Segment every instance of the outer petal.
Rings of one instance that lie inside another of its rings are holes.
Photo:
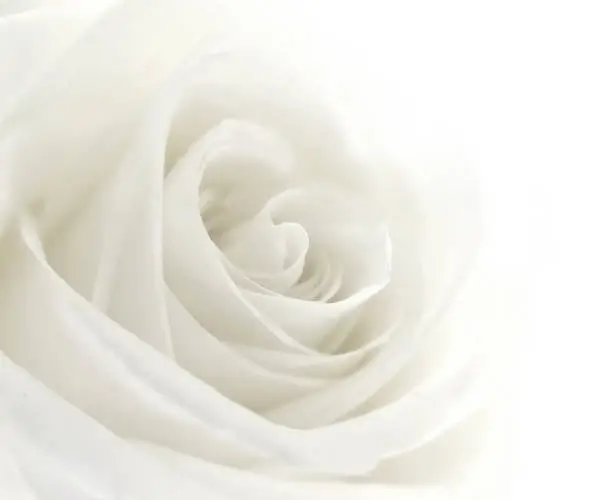
[[[126,442],[106,430],[97,423],[62,400],[5,357],[0,354],[0,417],[6,429],[10,430],[3,444],[4,455],[11,465],[9,470],[18,481],[13,483],[15,495],[10,499],[23,500],[38,498],[46,500],[118,500],[166,500],[171,497],[186,500],[234,500],[240,498],[268,500],[309,500],[316,498],[335,500],[447,500],[451,498],[450,492],[441,488],[427,487],[399,487],[331,482],[295,481],[271,478],[256,473],[218,466],[152,446]]]
[[[98,3],[95,8],[91,5],[72,5],[70,9],[57,7],[53,8],[47,3],[46,8],[38,10],[28,10],[0,18],[0,60],[3,68],[0,74],[0,116],[4,115],[8,109],[45,69],[65,50],[75,41],[84,30],[94,22],[103,4]]]
[[[482,297],[481,292],[473,284],[471,289],[466,287],[478,261],[480,226],[471,183],[457,176],[456,161],[433,161],[420,158],[413,164],[404,160],[405,168],[396,170],[397,177],[380,175],[380,171],[371,171],[371,184],[388,199],[380,198],[380,206],[387,207],[393,219],[391,237],[394,244],[392,285],[405,305],[404,322],[375,356],[360,369],[341,380],[333,382],[319,391],[309,394],[273,411],[274,418],[288,419],[291,414],[306,427],[325,425],[340,420],[380,392],[382,388],[400,374],[421,354],[423,340],[429,337],[439,340],[438,351],[452,354],[447,332],[458,338],[466,334],[478,316],[478,308]],[[429,373],[435,374],[441,365],[433,357],[440,358],[440,352],[429,351],[423,365],[433,367]],[[402,211],[409,194],[417,197],[415,212]],[[467,342],[456,354],[460,360],[475,344]],[[470,306],[469,313],[460,309],[467,299]],[[419,265],[418,274],[414,268],[415,261]],[[419,224],[411,223],[415,217]]]
[[[151,97],[184,61],[194,48],[203,43],[209,48],[219,42],[222,33],[228,33],[227,11],[220,2],[189,0],[175,2],[167,0],[116,2],[68,49],[63,51],[51,67],[11,104],[0,121],[0,162],[9,169],[9,177],[17,203],[35,207],[45,224],[52,225],[96,183],[116,165],[136,120]]]

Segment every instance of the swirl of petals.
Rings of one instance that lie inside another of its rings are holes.
[[[225,1],[157,0],[66,2],[42,8],[34,1],[0,19],[0,62],[15,69],[0,76],[0,359],[0,436],[8,451],[0,450],[0,487],[20,499],[161,498],[252,498],[304,500],[312,498],[448,499],[446,490],[432,485],[383,485],[374,479],[389,465],[415,455],[479,412],[487,387],[473,345],[465,345],[439,364],[431,353],[450,330],[462,332],[474,326],[457,311],[471,300],[469,281],[480,234],[474,194],[445,158],[424,159],[400,169],[384,156],[360,157],[337,116],[292,72],[235,34],[248,31]]]

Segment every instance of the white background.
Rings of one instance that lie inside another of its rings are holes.
[[[517,352],[509,353],[513,365],[512,434],[515,486],[511,498],[612,498],[608,494],[612,389],[611,291],[612,215],[612,3],[601,1],[492,1],[414,2],[401,0],[301,2],[278,0],[278,8],[269,10],[271,23],[290,24],[298,20],[304,30],[317,33],[326,53],[363,94],[378,96],[368,104],[406,137],[406,144],[448,141],[461,145],[483,174],[490,203],[486,211],[498,238],[499,262],[518,300],[516,309],[528,319],[527,326],[516,330]]]

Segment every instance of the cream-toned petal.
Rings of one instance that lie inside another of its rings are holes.
[[[376,212],[376,208],[367,206],[367,198],[361,199],[354,193],[348,192],[345,187],[320,179],[315,183],[299,188],[285,191],[270,199],[267,207],[276,221],[293,221],[302,225],[308,233],[312,242],[312,247],[319,251],[315,258],[328,260],[335,275],[341,272],[342,276],[339,296],[334,298],[335,301],[348,297],[360,289],[372,284],[387,280],[391,272],[392,247],[385,221]],[[315,271],[318,263],[314,257],[310,263]]]
[[[218,2],[152,0],[148,2],[115,2],[66,50],[61,52],[50,67],[26,89],[5,113],[0,124],[0,161],[9,171],[17,202],[37,210],[38,216],[46,228],[51,228],[85,196],[91,188],[116,167],[133,130],[149,101],[184,63],[186,58],[196,47],[206,43],[204,50],[214,50],[228,28],[226,8]]]
[[[308,422],[307,427],[325,425],[338,421],[350,412],[366,402],[377,393],[396,376],[418,355],[420,347],[420,337],[438,327],[441,319],[450,320],[447,301],[437,308],[424,315],[414,327],[412,333],[401,328],[395,328],[389,339],[370,361],[358,370],[341,380],[331,383],[320,391],[290,403],[274,411],[274,419],[294,419],[301,422]],[[471,352],[474,346],[469,345],[460,353]],[[456,288],[450,296],[456,300]],[[458,279],[459,285],[463,285],[463,279]],[[436,365],[434,373],[438,370]]]
[[[489,370],[486,357],[480,356],[475,344],[469,343],[463,346],[444,363],[439,363],[441,359],[431,358],[436,364],[427,371],[428,375],[411,387],[405,385],[392,402],[385,400],[380,407],[370,407],[345,421],[339,421],[378,394],[384,394],[386,384],[402,373],[406,366],[419,355],[419,336],[436,328],[447,328],[450,324],[461,332],[474,327],[473,317],[465,316],[461,315],[462,300],[479,300],[468,287],[463,287],[462,294],[454,295],[453,307],[434,312],[419,325],[414,335],[394,335],[379,353],[359,370],[340,381],[332,383],[319,391],[269,413],[272,419],[306,427],[323,426],[326,432],[333,428],[340,429],[346,423],[348,428],[362,424],[390,428],[383,421],[397,411],[395,424],[406,431],[394,438],[397,446],[405,452],[417,447],[456,425],[484,403],[490,382],[484,375]],[[407,421],[415,421],[414,427],[405,425]],[[361,431],[364,437],[368,434],[365,428]],[[384,446],[381,434],[380,446]]]
[[[169,141],[169,163],[173,164],[186,153],[190,146],[201,137],[202,132],[229,118],[255,124],[282,139],[290,149],[296,172],[300,175],[293,180],[298,185],[314,172],[320,172],[324,178],[336,179],[337,168],[344,155],[345,139],[332,112],[322,99],[300,80],[296,65],[287,65],[261,51],[254,49],[257,40],[250,40],[238,49],[227,53],[223,56],[194,67],[196,74],[190,90],[177,115]]]
[[[343,285],[343,268],[338,262],[334,262],[333,269],[331,264],[329,261],[327,265],[329,272],[320,281],[313,291],[314,293],[314,297],[321,302],[325,303],[330,302],[337,298],[337,296]]]
[[[395,481],[403,468],[428,459],[427,451],[481,407],[487,386],[469,329],[484,327],[456,311],[465,307],[465,275],[470,274],[478,238],[475,197],[456,165],[417,158],[405,168],[387,171],[387,162],[375,153],[372,162],[355,162],[349,145],[316,100],[285,73],[246,52],[207,59],[223,42],[230,8],[220,0],[108,0],[82,9],[90,28],[52,26],[48,51],[39,37],[31,41],[37,57],[17,62],[14,80],[0,75],[0,192],[0,441],[7,437],[9,480],[18,493],[51,500],[190,499],[260,498],[265,500],[445,498],[447,492],[419,485],[390,487],[360,482]],[[35,0],[17,2],[24,12],[10,17],[26,30],[42,34]],[[21,53],[30,35],[14,38]]]
[[[107,422],[133,437],[144,439],[195,454],[222,453],[222,443],[236,447],[245,455],[262,453],[270,458],[283,456],[282,462],[298,464],[305,469],[332,472],[362,473],[384,457],[410,450],[433,438],[472,411],[480,400],[478,365],[470,360],[425,383],[397,402],[364,416],[324,428],[301,432],[274,425],[230,402],[203,385],[197,388],[186,374],[143,344],[138,345],[138,354],[133,350],[138,341],[113,327],[107,320],[67,289],[63,289],[61,283],[43,263],[30,260],[36,255],[42,258],[33,234],[26,231],[28,246],[33,253],[28,259],[29,279],[19,285],[13,280],[3,280],[4,329],[15,336],[4,340],[3,350],[22,365],[26,364],[56,390],[90,412],[95,411],[98,420]],[[56,354],[42,343],[42,336],[37,339],[39,349],[34,350],[28,336],[36,333],[35,317],[20,314],[19,288],[32,300],[37,300],[46,325],[45,340],[64,347]],[[222,439],[212,446],[198,449],[197,439],[213,439]],[[51,319],[68,321],[63,329],[54,330]],[[100,401],[104,394],[113,396],[114,406]],[[36,299],[35,284],[46,299]],[[96,389],[91,385],[100,383],[114,385]],[[56,306],[45,312],[45,300]],[[78,326],[79,335],[70,331],[69,325]],[[75,376],[85,369],[89,376]],[[103,355],[104,363],[97,364],[98,357]],[[70,335],[70,342],[62,339],[62,335]],[[399,435],[395,432],[399,427],[406,431]],[[56,288],[55,293],[49,293],[48,286]],[[60,355],[62,370],[57,369]],[[210,413],[210,408],[215,408],[215,415]]]
[[[211,123],[209,128],[202,128],[196,142],[204,135],[210,134],[208,141],[215,141],[214,149],[211,144],[207,157],[207,165],[201,180],[199,208],[208,232],[215,241],[227,231],[254,218],[269,197],[282,187],[294,174],[295,159],[289,144],[279,134],[256,123],[222,116],[217,123]],[[190,93],[196,90],[189,88],[183,99],[188,101]],[[175,166],[176,162],[169,161],[167,166],[169,171]],[[219,54],[218,60],[225,58],[229,54]],[[195,78],[198,74],[194,70],[189,78]]]
[[[287,240],[296,236],[296,225],[277,225],[270,219],[260,215],[225,232],[217,242],[220,249],[232,262],[249,274],[276,274],[282,271],[288,258],[288,245]]]
[[[77,6],[73,4],[70,9],[53,7],[47,4],[36,10],[36,6],[12,5],[17,2],[10,2],[12,7],[0,5],[0,15],[10,13],[0,18],[0,59],[2,66],[0,73],[0,122],[32,84],[53,62],[96,18],[96,14],[102,9],[102,5]],[[0,140],[0,156],[5,166],[0,175],[0,236],[18,211],[23,202],[20,190],[15,181],[15,173],[8,167],[14,156],[13,143]]]
[[[178,486],[186,493],[191,490],[189,482],[181,484],[168,468],[160,465],[134,450],[132,446],[107,430],[99,423],[64,400],[0,353],[0,413],[6,434],[6,449],[27,480],[27,485],[37,499],[52,500],[93,500],[115,500],[120,497],[158,499],[169,498],[170,492]],[[212,489],[207,487],[204,476],[197,492],[207,498],[226,500]],[[191,494],[182,498],[197,498],[192,488]]]
[[[293,481],[238,469],[224,467],[146,443],[124,441],[60,398],[0,353],[0,412],[6,433],[9,457],[28,481],[27,487],[39,497],[48,500],[89,500],[93,499],[114,500],[121,497],[163,500],[174,497],[179,491],[183,500],[234,500],[238,498],[259,498],[267,500],[308,500],[319,497],[334,500],[448,500],[452,497],[449,491],[439,487],[421,486],[387,486],[375,484],[345,483],[337,481]],[[15,496],[15,500],[32,500]],[[19,493],[28,491],[20,487]]]
[[[0,492],[7,498],[14,500],[37,500],[36,494],[28,483],[27,477],[21,467],[14,455],[14,451],[6,446],[10,439],[6,435],[9,431],[5,422],[0,431],[0,441],[4,444],[0,451]]]
[[[471,475],[485,472],[476,469],[482,465],[481,460],[495,460],[493,448],[495,412],[491,403],[465,419],[447,432],[416,450],[383,461],[371,476],[373,480],[394,484],[406,484],[415,485],[422,484],[455,485],[464,482]]]
[[[110,317],[164,353],[173,356],[172,338],[166,310],[162,249],[163,243],[163,183],[166,142],[171,116],[174,109],[174,98],[163,102],[145,118],[141,133],[136,138],[122,165],[117,189],[124,196],[113,199],[115,205],[107,207],[109,218],[106,226],[122,226],[122,239],[108,242],[100,268],[108,275],[98,275],[93,300],[107,311]],[[118,212],[123,204],[123,214]],[[78,253],[78,249],[74,249],[73,253]]]
[[[288,348],[304,352],[309,350],[288,335],[279,327],[265,318],[257,309],[248,302],[232,280],[220,257],[221,253],[204,227],[198,211],[199,199],[198,187],[201,181],[209,150],[214,151],[216,143],[225,137],[231,138],[232,125],[215,129],[194,145],[177,166],[170,172],[165,182],[164,219],[164,259],[167,282],[172,291],[205,328],[223,340],[229,340],[254,345],[264,345],[280,348]]]
[[[194,452],[207,450],[213,456],[242,456],[243,445],[228,447],[215,426],[208,426],[160,394],[157,389],[149,386],[137,374],[140,356],[151,356],[151,348],[97,310],[68,287],[43,261],[42,248],[37,249],[33,235],[25,250],[18,241],[13,241],[10,253],[12,265],[9,270],[3,265],[1,290],[2,330],[7,333],[2,338],[1,349],[12,359],[71,402],[120,434],[186,448]],[[120,359],[104,337],[109,334],[121,342],[131,345],[132,359]],[[178,371],[183,371],[160,353],[160,356]],[[27,314],[32,304],[36,304],[36,314]]]
[[[7,333],[2,340],[2,349],[12,360],[25,368],[59,394],[122,436],[152,442],[221,463],[243,465],[263,460],[328,474],[361,474],[372,469],[381,457],[369,452],[370,442],[349,444],[355,440],[355,435],[346,435],[342,441],[330,441],[325,437],[313,440],[310,432],[299,431],[275,424],[229,400],[108,319],[67,286],[44,261],[41,247],[30,225],[26,224],[22,229],[24,241],[16,238],[10,269],[3,269],[0,292],[2,330]],[[24,313],[32,302],[37,303],[38,316]]]
[[[165,146],[176,98],[173,92],[175,87],[169,86],[169,96],[163,96],[143,119],[131,145],[117,169],[73,217],[50,234],[48,247],[49,261],[63,278],[95,305],[124,327],[162,352],[172,356],[172,341],[165,308],[162,254],[162,186],[164,174]]]
[[[232,345],[221,341],[199,325],[169,289],[166,293],[170,325],[172,330],[176,359],[179,364],[232,400],[253,410],[260,411],[288,401],[322,386],[326,381],[300,372],[287,373],[277,370],[275,366],[269,366],[262,360],[253,360]],[[290,354],[272,351],[282,356]]]
[[[313,247],[308,253],[305,264],[305,269],[300,281],[288,291],[288,295],[297,298],[310,301],[318,301],[324,303],[330,301],[336,294],[342,285],[342,263],[334,261],[332,266],[331,259],[323,252],[320,247]]]
[[[340,354],[331,355],[323,353],[291,353],[265,349],[232,343],[230,347],[263,367],[282,373],[294,374],[309,376],[326,380],[333,380],[346,376],[362,363],[371,349],[358,350]],[[346,328],[352,328],[352,324],[348,324]]]
[[[320,188],[314,187],[311,194],[307,189],[285,191],[274,197],[266,204],[266,209],[277,222],[290,221],[300,223],[309,234],[312,252],[316,247],[315,255],[323,253],[334,257],[332,262],[319,262],[311,256],[312,271],[315,275],[311,293],[326,294],[333,286],[334,266],[342,266],[342,271],[350,271],[347,276],[343,275],[341,283],[336,282],[336,287],[346,285],[345,297],[333,302],[323,302],[286,296],[263,294],[256,291],[245,291],[244,295],[255,307],[303,345],[316,349],[341,320],[357,313],[360,307],[384,288],[390,280],[390,254],[388,233],[372,221],[373,217],[353,219],[356,210],[361,210],[340,191],[336,193],[330,190],[322,195]],[[326,264],[330,267],[327,272],[328,278],[316,276],[318,266]],[[323,281],[320,289],[315,286]]]
[[[13,11],[10,16],[0,17],[0,61],[2,61],[2,72],[0,72],[0,116],[1,118],[28,88],[62,52],[73,43],[90,24],[95,21],[96,17],[104,7],[104,3],[81,2],[75,3],[68,8],[64,5],[54,6],[42,3],[41,8]],[[0,5],[0,16],[2,11]]]
[[[275,476],[275,471],[241,471],[208,463],[183,455],[176,454],[170,450],[145,445],[138,447],[171,466],[173,470],[179,471],[186,476],[198,481],[205,477],[211,486],[217,486],[224,491],[228,499],[242,498],[242,491],[248,491],[250,498],[300,500],[309,500],[313,498],[323,498],[333,500],[449,500],[454,497],[450,489],[437,485],[386,485],[382,483],[354,482],[346,482],[328,479],[324,480],[308,478],[294,480]]]
[[[385,282],[365,288],[348,298],[340,302],[328,303],[322,303],[298,299],[291,297],[274,296],[248,291],[244,291],[245,298],[262,314],[278,325],[293,338],[302,345],[315,349],[331,331],[343,320],[357,313],[358,309],[385,286]]]
[[[77,8],[85,3],[91,4],[96,4],[101,7],[105,7],[105,4],[109,4],[114,0],[106,0],[82,2],[78,0],[0,0],[0,16],[10,16],[18,14],[22,14],[37,10],[48,11],[52,9],[56,10],[62,7],[68,7]]]
[[[253,273],[247,276],[242,272],[234,268],[231,271],[239,283],[245,284],[248,289],[265,293],[275,293],[286,294],[289,290],[293,288],[303,274],[306,258],[309,248],[309,239],[308,234],[300,225],[293,223],[285,223],[288,229],[286,242],[287,248],[287,257],[283,268],[279,272],[266,274],[260,273]]]
[[[469,308],[472,316],[461,312],[466,300],[476,305],[482,302],[482,292],[470,286],[466,279],[472,275],[478,258],[480,230],[477,203],[470,179],[457,177],[463,170],[456,167],[456,163],[440,157],[428,160],[420,157],[407,161],[406,169],[390,169],[387,176],[373,176],[370,183],[378,193],[377,204],[390,216],[390,236],[394,244],[391,282],[388,288],[406,305],[397,311],[400,324],[389,340],[370,361],[344,379],[330,384],[319,392],[288,404],[273,414],[282,421],[293,418],[313,426],[324,425],[340,420],[377,395],[412,362],[419,358],[424,337],[431,336],[441,329],[450,329],[453,338],[460,339],[474,324],[473,308]],[[439,367],[439,356],[430,354],[421,364],[428,374],[435,374]],[[447,336],[435,334],[439,341],[436,350],[449,354],[449,344]],[[475,345],[470,339],[451,359],[473,349]],[[413,194],[413,204],[408,206],[405,199]],[[409,211],[401,212],[401,207],[406,207]]]
[[[321,345],[318,353],[288,353],[231,343],[233,348],[258,363],[283,373],[298,374],[323,378],[331,382],[351,375],[376,355],[376,351],[382,348],[397,331],[402,319],[393,306],[386,307],[387,301],[378,301],[378,296],[363,307],[359,314],[349,317],[336,326]],[[355,343],[347,343],[352,337],[356,338]]]
[[[314,440],[334,439],[340,441],[351,438],[356,440],[354,445],[362,453],[380,457],[391,457],[413,451],[434,440],[455,427],[484,406],[490,387],[484,376],[485,370],[480,359],[470,358],[457,365],[446,369],[438,376],[425,381],[395,402],[363,415],[341,422],[311,431]],[[311,426],[304,414],[301,418],[295,414],[292,423],[298,426]]]
[[[420,232],[418,244],[422,276],[423,292],[426,307],[429,303],[434,307],[445,299],[461,277],[470,272],[480,257],[484,237],[481,210],[481,198],[477,181],[473,178],[474,173],[465,163],[460,154],[451,152],[431,153],[429,158],[407,159],[407,163],[413,162],[420,168],[406,168],[403,180],[414,194],[418,208]]]

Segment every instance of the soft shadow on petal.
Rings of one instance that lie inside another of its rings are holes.
[[[387,203],[396,215],[391,228],[392,241],[399,243],[399,250],[394,248],[394,274],[397,280],[391,287],[403,287],[406,299],[416,290],[421,296],[413,298],[418,307],[415,311],[412,304],[406,303],[405,315],[399,317],[407,323],[401,324],[386,344],[363,366],[342,380],[333,382],[323,389],[292,402],[274,411],[272,418],[288,423],[292,417],[307,427],[325,425],[339,421],[381,392],[385,386],[396,377],[419,355],[424,337],[436,331],[442,318],[457,339],[471,323],[452,325],[457,312],[450,307],[459,299],[472,291],[466,289],[466,284],[477,262],[481,232],[477,198],[470,178],[460,176],[464,169],[457,167],[456,158],[433,157],[418,157],[407,162],[404,169],[396,171],[397,176],[380,179],[382,191],[387,193]],[[415,196],[419,222],[412,246],[416,248],[416,262],[420,267],[420,285],[416,288],[407,280],[414,275],[414,253],[403,254],[408,245],[405,232],[401,230],[402,223],[409,224],[414,214],[398,212],[396,208],[405,206],[407,189],[401,186],[406,186]],[[446,350],[445,337],[439,337],[439,350]],[[432,371],[435,375],[439,365],[432,361]],[[381,207],[386,205],[381,198]],[[470,343],[468,350],[475,346]],[[402,288],[398,292],[402,297]]]
[[[309,350],[263,316],[260,311],[246,300],[234,282],[224,265],[221,252],[211,239],[202,222],[199,212],[199,187],[206,164],[208,151],[215,148],[216,138],[211,132],[192,146],[189,151],[167,176],[164,187],[164,258],[167,283],[173,292],[200,323],[208,330],[224,340],[234,341],[250,345],[257,345],[308,352]],[[212,132],[223,134],[223,128]]]
[[[171,334],[165,311],[162,253],[162,189],[166,144],[172,113],[176,106],[177,89],[170,85],[155,107],[145,115],[136,130],[132,144],[119,163],[119,167],[95,190],[83,206],[51,233],[45,242],[49,261],[56,271],[82,295],[124,327],[169,356],[173,353]]]
[[[301,275],[308,247],[309,238],[307,233],[299,224],[292,223],[276,224],[263,214],[259,214],[255,218],[232,229],[224,234],[218,245],[227,258],[253,280],[261,284],[265,284],[283,294],[290,287],[297,282]]]
[[[323,100],[299,79],[299,68],[287,61],[280,62],[243,44],[239,49],[213,61],[206,60],[193,68],[196,75],[186,98],[177,112],[169,141],[168,164],[173,166],[201,136],[206,131],[228,118],[250,123],[283,139],[291,150],[295,165],[291,172],[300,176],[294,179],[299,186],[306,177],[317,175],[347,187],[351,186],[355,172],[340,167],[346,155],[346,141],[335,115]]]
[[[252,360],[233,345],[223,342],[203,328],[184,307],[171,291],[166,291],[169,320],[172,331],[176,359],[179,364],[232,400],[251,409],[259,411],[288,401],[322,386],[326,381],[296,369],[293,373],[285,373],[268,364],[263,360]],[[290,356],[290,354],[273,351],[281,356]]]
[[[305,375],[327,380],[331,380],[345,376],[362,363],[371,349],[362,349],[340,354],[330,355],[322,353],[316,354],[290,353],[271,350],[231,343],[231,348],[264,367],[282,373]],[[347,328],[352,329],[354,324],[348,323]]]
[[[349,298],[341,302],[329,303],[321,303],[288,297],[272,296],[248,291],[244,291],[244,297],[259,311],[303,345],[316,349],[323,339],[343,320],[357,313],[359,308],[384,287],[384,282],[363,289]]]
[[[383,387],[396,377],[418,354],[421,347],[419,339],[436,327],[447,312],[448,302],[457,298],[457,287],[464,284],[461,276],[456,287],[449,294],[449,298],[438,308],[424,314],[410,332],[397,328],[384,346],[362,367],[341,380],[332,382],[319,391],[292,402],[271,412],[270,417],[275,420],[279,419],[284,422],[301,422],[298,426],[311,427],[324,426],[338,421],[379,393]],[[464,359],[465,351],[461,351],[461,359]],[[439,367],[435,366],[433,372],[437,373]],[[468,353],[473,351],[468,348]]]
[[[350,436],[359,442],[359,447],[377,457],[390,457],[413,451],[432,441],[455,427],[482,407],[490,390],[489,383],[485,379],[486,368],[480,359],[473,357],[447,369],[435,378],[428,379],[395,402],[363,415],[318,429],[312,430],[313,439],[332,439],[342,441]]]
[[[364,329],[376,333],[374,340],[365,343],[356,348],[341,352],[332,353],[324,352],[311,353],[285,352],[233,343],[230,343],[232,349],[257,363],[261,366],[280,373],[292,374],[326,380],[329,383],[337,382],[358,371],[376,355],[377,350],[388,341],[397,330],[397,319],[375,316],[381,322],[373,322],[365,321],[358,315],[339,324],[333,333],[341,337],[349,337],[353,334],[358,334]],[[302,396],[295,396],[293,403],[299,402]],[[268,412],[268,416],[274,418],[275,412]],[[316,395],[318,389],[314,389],[312,395]],[[282,419],[276,421],[284,423]]]
[[[42,248],[31,228],[25,225],[22,237],[16,237],[13,248],[6,247],[12,264],[10,269],[3,268],[1,294],[2,348],[8,356],[65,398],[122,436],[152,442],[221,463],[244,465],[260,459],[329,474],[361,474],[372,469],[380,458],[345,443],[312,440],[309,433],[277,425],[229,400],[114,323],[79,296],[45,263]],[[37,315],[26,313],[36,303]]]
[[[49,500],[64,500],[68,498],[77,500],[131,498],[145,498],[149,500],[165,500],[176,497],[178,491],[182,500],[234,500],[238,498],[259,498],[267,500],[309,500],[316,498],[341,500],[450,500],[450,492],[439,487],[412,486],[398,487],[369,484],[285,480],[234,468],[227,468],[146,443],[126,441],[118,437],[53,393],[0,353],[0,414],[7,430],[6,450],[27,482],[28,490],[20,489],[18,493],[30,491]],[[15,496],[15,500],[31,500],[30,497]]]
[[[11,242],[13,248],[5,247],[12,262],[11,269],[2,269],[2,349],[11,358],[64,397],[121,435],[136,436],[195,452],[204,451],[213,455],[209,458],[249,456],[248,445],[238,444],[230,435],[226,441],[223,430],[203,423],[184,409],[174,400],[166,398],[137,374],[141,358],[151,357],[150,347],[119,326],[77,294],[45,264],[42,249],[36,250],[33,236],[25,250],[19,240]],[[130,346],[132,357],[128,359],[118,357],[112,347],[105,343],[105,335]],[[183,370],[164,356],[160,355],[176,372]],[[28,313],[35,304],[36,314]]]
[[[334,289],[332,277],[338,267],[344,272],[336,286],[345,291],[342,296],[326,302],[319,297],[310,300],[278,294],[265,294],[254,291],[245,291],[244,295],[255,307],[302,344],[317,350],[324,340],[329,341],[334,329],[341,321],[358,314],[360,308],[388,284],[391,272],[390,242],[386,232],[367,218],[373,218],[371,214],[364,214],[363,208],[357,206],[354,200],[348,201],[340,190],[322,195],[320,187],[315,186],[310,193],[307,189],[285,191],[270,200],[264,209],[278,225],[284,222],[297,223],[304,227],[310,238],[310,252],[324,253],[330,257],[328,276],[321,276],[323,298],[330,287]],[[308,264],[316,270],[325,263],[315,261]]]
[[[333,500],[449,500],[453,497],[450,490],[443,486],[422,484],[418,485],[389,485],[375,482],[341,482],[331,479],[322,481],[313,478],[293,480],[289,478],[276,477],[273,471],[239,471],[178,454],[170,450],[148,445],[138,445],[140,449],[166,463],[187,476],[197,480],[203,477],[213,477],[209,484],[224,491],[228,499],[241,498],[240,494],[243,488],[251,493],[249,498],[254,498],[271,499],[310,500],[315,497]]]
[[[173,481],[172,472],[169,468],[160,466],[133,450],[131,445],[110,432],[97,422],[68,403],[36,380],[27,372],[0,353],[0,414],[8,432],[6,446],[36,497],[52,500],[64,500],[68,498],[77,500],[131,498],[163,499],[172,497],[170,486],[181,487],[180,492],[188,492],[189,483],[182,485]],[[198,490],[198,494],[213,499],[225,499],[211,489],[207,488],[203,481]],[[193,490],[192,495],[181,498],[197,498]]]
[[[110,238],[105,241],[105,250],[94,288],[93,302],[107,312],[111,318],[164,353],[173,356],[172,337],[167,317],[165,301],[162,251],[163,209],[162,205],[164,165],[167,137],[171,114],[175,108],[174,99],[162,102],[151,114],[145,117],[141,133],[137,136],[120,169],[117,190],[121,193],[112,200],[113,206],[107,206],[108,218],[105,227],[120,233],[119,242]],[[73,249],[71,253],[78,253],[80,249]]]
[[[228,259],[226,263],[229,272],[236,283],[240,287],[263,293],[273,294],[278,293],[286,293],[293,288],[303,274],[307,254],[309,246],[309,237],[302,227],[296,224],[291,224],[291,230],[285,232],[288,233],[286,238],[287,252],[286,261],[282,269],[278,271],[269,273],[261,272],[255,272],[245,273],[245,270]]]
[[[429,442],[420,448],[384,461],[379,466],[371,475],[372,480],[393,484],[429,484],[450,485],[464,480],[469,470],[473,469],[488,451],[490,445],[492,421],[495,417],[491,408],[485,407],[471,415],[444,434]]]

